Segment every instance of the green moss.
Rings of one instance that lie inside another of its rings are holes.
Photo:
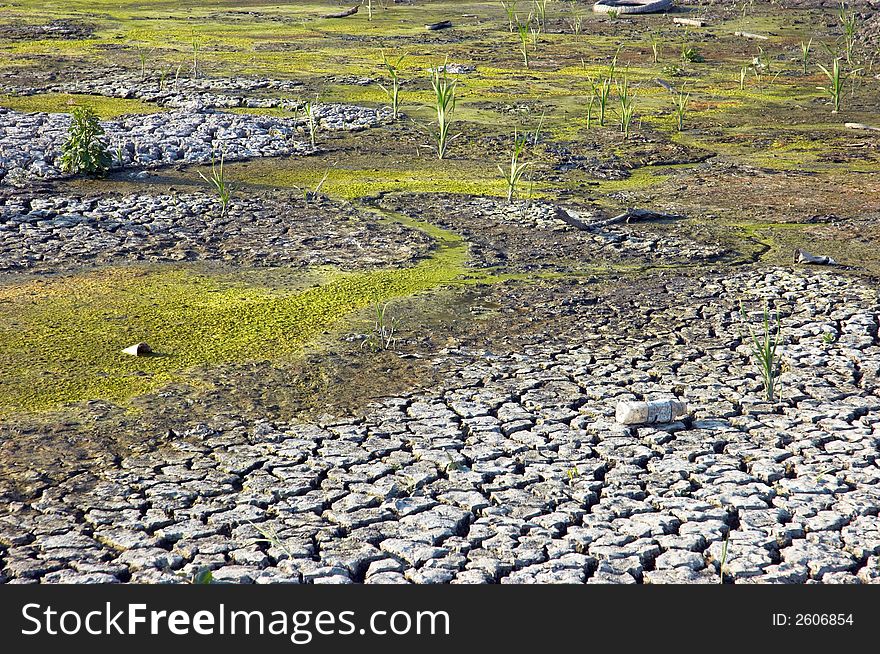
[[[191,267],[113,268],[58,278],[33,280],[0,287],[0,415],[23,410],[44,410],[66,403],[92,399],[121,400],[152,391],[186,376],[186,371],[196,366],[288,357],[300,351],[303,345],[332,327],[347,314],[376,302],[415,294],[445,284],[465,281],[466,245],[455,235],[432,226],[428,232],[438,239],[434,255],[414,267],[351,273],[326,270],[310,288],[289,285],[290,271],[213,274]],[[157,354],[149,357],[132,357],[120,351],[138,341],[148,342]],[[414,227],[425,228],[420,222],[405,221]]]
[[[110,119],[125,115],[139,115],[157,113],[164,110],[156,105],[136,100],[123,99],[92,95],[51,93],[26,96],[7,95],[0,97],[0,105],[16,111],[25,112],[70,113],[75,106],[90,106],[101,119]]]
[[[354,158],[344,162],[337,162],[337,167],[320,166],[308,158],[295,158],[279,162],[254,161],[242,164],[229,164],[228,171],[229,177],[245,183],[276,188],[297,188],[311,191],[328,174],[320,190],[329,196],[346,199],[364,198],[383,193],[440,193],[478,195],[498,197],[506,196],[506,186],[500,174],[491,162],[482,163],[464,160],[450,160],[441,162],[426,155],[422,158],[400,162],[399,158],[388,160],[384,157],[377,155],[362,159]],[[543,197],[544,185],[535,183],[532,196]],[[367,168],[367,159],[375,165]]]
[[[599,190],[603,193],[608,194],[625,191],[642,190],[660,185],[670,178],[673,170],[688,168],[687,164],[682,166],[648,167],[635,168],[627,178],[619,180],[605,180],[598,182]]]

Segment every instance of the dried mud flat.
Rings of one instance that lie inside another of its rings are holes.
[[[33,54],[14,77],[14,98],[0,114],[0,316],[0,583],[188,583],[207,570],[222,583],[880,583],[880,298],[877,291],[877,136],[843,131],[788,58],[813,5],[779,16],[772,7],[758,9],[748,26],[771,33],[785,75],[747,104],[711,71],[682,59],[674,76],[697,86],[692,128],[673,131],[651,90],[663,67],[641,69],[648,49],[628,46],[623,55],[644,98],[643,122],[624,143],[613,127],[573,130],[566,69],[579,67],[564,14],[548,19],[548,43],[525,74],[513,54],[472,30],[476,24],[509,36],[500,8],[486,16],[430,2],[427,7],[394,6],[377,16],[375,41],[349,18],[327,31],[311,14],[270,18],[283,29],[313,28],[355,52],[396,37],[402,14],[408,45],[424,41],[423,24],[454,13],[465,25],[431,37],[430,47],[463,62],[461,123],[447,164],[423,154],[425,133],[358,91],[382,79],[380,69],[343,64],[330,76],[315,60],[290,75],[219,70],[244,64],[218,47],[200,65],[216,71],[176,86],[139,79],[136,59],[78,80],[64,71],[72,59]],[[87,93],[107,111],[104,124],[119,154],[105,181],[65,177],[56,164],[66,125],[65,102],[84,103]],[[493,166],[508,157],[509,125],[532,128],[544,111],[547,130],[533,148],[532,196],[507,202]],[[781,315],[780,397],[767,401],[744,322],[756,324],[766,301]],[[592,15],[587,23],[604,68],[617,45],[659,28],[673,50],[669,16],[623,21]],[[728,34],[744,20],[713,4],[700,15],[721,27],[684,36],[725,67],[755,49]],[[669,424],[625,426],[614,421],[619,400],[669,397],[687,400],[689,416]],[[207,174],[218,143],[225,147],[235,194],[226,214],[196,173]],[[108,38],[102,21],[48,16],[27,29],[56,25],[66,43]],[[323,87],[319,145],[311,146],[297,99]],[[878,84],[868,78],[854,95],[846,119],[870,124]],[[375,307],[386,303],[396,320],[393,347],[375,347]],[[162,356],[129,361],[117,348],[146,333]],[[791,264],[795,247],[834,257],[837,266]],[[408,71],[413,92],[425,91],[422,63]],[[10,17],[0,40],[18,43],[17,16]],[[42,97],[59,111],[28,113]],[[871,43],[870,4],[859,8]]]

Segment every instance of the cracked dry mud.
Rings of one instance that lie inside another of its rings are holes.
[[[269,422],[194,425],[173,442],[130,454],[102,469],[76,475],[27,502],[12,502],[0,522],[4,575],[7,582],[180,582],[206,567],[216,580],[240,583],[718,583],[720,574],[735,582],[873,583],[880,579],[880,469],[877,465],[880,421],[877,293],[838,275],[775,269],[693,279],[688,303],[672,315],[661,305],[633,317],[633,333],[605,335],[601,319],[582,330],[581,338],[532,346],[517,354],[459,351],[442,352],[433,363],[449,372],[441,390],[386,399],[356,419],[277,424]],[[782,400],[774,405],[753,399],[759,386],[738,330],[738,314],[732,300],[742,286],[752,287],[788,306]],[[616,400],[679,393],[690,402],[693,417],[667,426],[623,427],[612,420]]]

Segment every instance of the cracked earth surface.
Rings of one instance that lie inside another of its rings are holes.
[[[516,354],[445,350],[432,363],[449,372],[442,387],[385,400],[356,418],[280,424],[260,421],[194,425],[168,443],[144,447],[99,470],[79,473],[28,501],[9,501],[0,522],[0,560],[4,582],[181,582],[208,568],[216,581],[246,583],[718,583],[720,578],[733,583],[877,583],[880,578],[880,421],[877,291],[840,275],[777,268],[669,283],[652,308],[641,308],[626,316],[633,330],[622,333],[602,311],[585,308],[580,338],[550,339]],[[743,288],[782,303],[786,332],[781,400],[773,405],[760,399],[760,384],[741,335],[737,300]],[[690,403],[691,417],[668,425],[624,427],[613,420],[617,400],[681,395]]]

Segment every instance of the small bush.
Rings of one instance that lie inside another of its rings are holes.
[[[110,167],[112,159],[107,147],[101,138],[104,132],[94,111],[89,107],[76,107],[73,112],[72,120],[68,132],[68,138],[62,146],[61,168],[64,172],[76,174],[81,173],[100,176],[105,176]]]

